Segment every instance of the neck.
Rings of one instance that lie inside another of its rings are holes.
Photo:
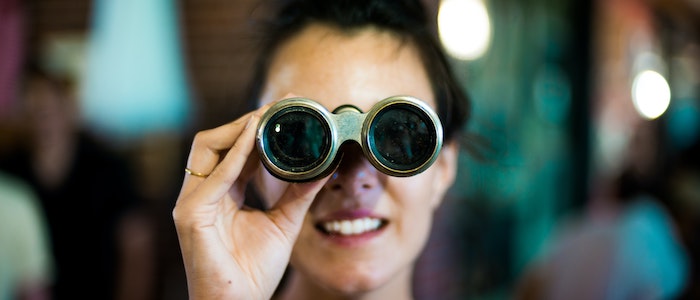
[[[312,299],[318,299],[343,300],[347,299],[358,300],[393,299],[401,300],[402,299],[409,300],[413,299],[412,292],[412,269],[402,271],[375,289],[367,291],[356,291],[350,293],[333,289],[325,286],[301,273],[291,270],[287,281],[282,289],[276,299],[281,300]]]

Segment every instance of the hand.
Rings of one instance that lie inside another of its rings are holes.
[[[302,184],[289,184],[281,198],[267,211],[254,210],[243,206],[245,188],[259,166],[258,157],[253,152],[256,128],[262,113],[267,109],[269,105],[248,114],[233,122],[217,128],[198,133],[195,137],[188,161],[188,167],[198,172],[210,172],[209,176],[186,175],[173,214],[185,266],[190,299],[269,299],[279,283],[289,261],[292,248],[299,233],[306,212],[325,180]]]

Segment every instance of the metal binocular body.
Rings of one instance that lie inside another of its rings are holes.
[[[356,142],[362,147],[364,155],[375,168],[388,175],[402,177],[415,175],[427,169],[436,160],[443,142],[442,126],[437,115],[425,102],[409,96],[393,96],[380,101],[365,113],[355,106],[345,105],[336,108],[332,113],[315,101],[305,98],[291,98],[282,100],[272,106],[262,117],[257,130],[256,143],[262,163],[271,174],[280,179],[292,182],[312,181],[330,175],[342,160],[343,154],[339,149],[345,142]]]

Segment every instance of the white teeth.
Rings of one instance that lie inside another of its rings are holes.
[[[330,233],[344,235],[356,235],[375,230],[381,226],[381,220],[374,218],[365,217],[365,218],[350,220],[332,221],[326,222],[322,225],[326,231]]]

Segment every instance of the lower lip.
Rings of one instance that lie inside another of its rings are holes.
[[[379,228],[379,229],[355,235],[350,235],[328,234],[323,232],[317,231],[323,239],[337,245],[344,247],[359,247],[368,244],[372,240],[378,236],[385,230],[387,226],[383,226]]]

